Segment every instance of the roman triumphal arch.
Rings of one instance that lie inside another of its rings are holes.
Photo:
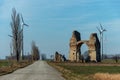
[[[100,44],[99,40],[97,36],[97,33],[93,33],[90,35],[90,39],[88,40],[81,40],[81,37],[79,32],[77,31],[73,31],[72,37],[71,37],[69,46],[70,46],[69,56],[69,60],[72,61],[76,61],[77,62],[81,61],[81,48],[82,44],[86,44],[88,47],[88,51],[89,61],[91,61],[100,62],[101,60],[100,48]]]

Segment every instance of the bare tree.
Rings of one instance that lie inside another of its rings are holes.
[[[17,61],[19,61],[20,57],[21,49],[21,37],[22,39],[21,34],[22,31],[21,30],[20,17],[19,13],[16,12],[15,8],[13,8],[12,11],[12,15],[11,16],[12,20],[10,24],[11,26],[12,31],[12,35],[13,41],[12,39],[13,43],[13,52],[15,53]]]
[[[113,60],[115,60],[116,64],[118,62],[119,58],[119,57],[120,56],[116,55],[114,57],[113,55]]]
[[[34,41],[32,43],[32,49],[31,53],[32,53],[33,60],[35,60],[35,61],[40,59],[40,54],[39,50]]]

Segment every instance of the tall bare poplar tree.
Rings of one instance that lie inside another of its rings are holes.
[[[21,31],[20,17],[19,13],[16,12],[15,8],[13,8],[12,11],[12,15],[11,16],[12,20],[10,24],[11,26],[12,31],[12,35],[13,41],[12,39],[13,43],[13,51],[16,56],[17,61],[19,61],[20,57],[21,49],[21,39],[22,39],[21,35],[22,29]]]

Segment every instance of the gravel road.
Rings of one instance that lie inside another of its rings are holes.
[[[10,74],[2,76],[0,76],[0,80],[65,80],[62,76],[61,78],[61,73],[60,73],[46,63],[47,62],[42,61],[38,61],[29,66],[21,69],[17,70],[14,72]]]

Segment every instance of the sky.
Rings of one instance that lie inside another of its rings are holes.
[[[72,35],[72,32],[75,30],[80,31],[82,40],[88,40],[90,36],[91,33],[98,33],[98,38],[99,36],[98,29],[97,31],[96,27],[100,27],[100,22],[107,31],[104,34],[104,54],[119,54],[120,52],[120,38],[119,34],[120,30],[120,1],[118,0],[0,0],[0,58],[6,58],[4,57],[10,55],[10,46],[11,38],[7,35],[12,34],[10,24],[11,20],[12,8],[15,8],[17,12],[22,14],[24,18],[24,21],[30,26],[24,28],[24,49],[25,54],[32,51],[31,50],[31,41],[35,41],[37,46],[39,47],[40,53],[45,53],[48,57],[53,54],[57,51],[62,54],[64,54],[67,58],[69,54],[69,41]],[[87,49],[86,45],[82,45],[82,50],[83,52],[87,50]]]

